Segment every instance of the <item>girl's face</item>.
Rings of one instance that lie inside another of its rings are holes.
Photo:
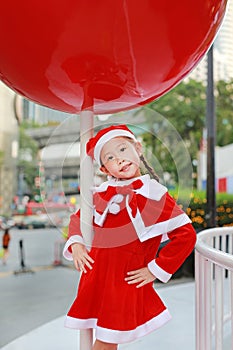
[[[128,179],[140,176],[141,175],[139,167],[140,163],[140,156],[142,148],[140,142],[135,143],[128,139],[124,137],[117,137],[108,141],[102,148],[100,156],[103,166],[101,166],[100,170],[107,174],[112,176],[118,179]]]

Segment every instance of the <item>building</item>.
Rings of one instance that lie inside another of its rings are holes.
[[[224,192],[228,193],[233,194],[233,165],[232,158],[233,148],[233,144],[230,144],[223,147],[216,147],[215,151],[216,159],[215,163],[216,185],[216,192]],[[205,145],[199,153],[198,166],[198,189],[202,190],[206,190],[207,174],[207,154],[206,147]]]
[[[18,123],[16,117],[16,96],[14,92],[7,87],[0,81],[0,215],[7,216],[11,216],[11,211],[13,199],[17,192],[17,172],[18,150]]]
[[[53,124],[59,123],[63,121],[68,117],[73,115],[63,112],[51,109],[40,105],[25,99],[23,99],[23,119],[34,123],[38,125],[45,125],[50,123]]]
[[[215,41],[215,47],[217,51],[221,54],[224,60],[226,75],[227,73],[227,79],[232,78],[233,78],[233,62],[232,58],[233,54],[233,0],[228,0],[227,11],[221,28],[219,32]]]
[[[213,54],[214,64],[214,80],[217,81],[222,80],[227,81],[233,78],[233,62],[232,58],[233,54],[233,0],[228,0],[228,4],[226,14],[221,27],[215,39],[213,48],[214,48]],[[189,75],[188,78],[192,78],[192,79],[205,82],[207,79],[207,55],[205,55],[201,62],[198,65]]]

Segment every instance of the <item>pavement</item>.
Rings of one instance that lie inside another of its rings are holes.
[[[73,350],[80,350],[79,343],[79,331],[64,328],[64,317],[75,296],[79,276],[72,266],[63,264],[55,265],[56,257],[54,255],[55,247],[61,236],[60,232],[54,228],[47,230],[29,230],[25,231],[13,230],[12,235],[11,247],[8,265],[0,267],[0,342],[1,350],[62,350],[66,349]],[[195,350],[195,284],[192,278],[183,278],[172,280],[166,284],[155,283],[155,288],[167,306],[172,316],[172,320],[158,330],[134,342],[120,345],[119,349],[133,350],[152,349],[167,350],[171,349],[178,350]],[[25,246],[25,258],[26,272],[20,272],[20,262],[18,248],[18,241],[23,238]],[[16,270],[20,273],[15,274]]]
[[[119,349],[137,350],[158,348],[161,350],[175,349],[184,350],[195,350],[195,328],[194,305],[194,283],[192,282],[159,288],[159,293],[168,306],[170,311],[173,316],[172,320],[162,328],[132,343],[119,345]],[[1,348],[1,350],[32,350],[30,349],[39,350],[43,349],[62,350],[67,349],[72,350],[76,350],[80,349],[79,344],[79,331],[71,330],[64,327],[64,316],[61,316],[27,333]]]

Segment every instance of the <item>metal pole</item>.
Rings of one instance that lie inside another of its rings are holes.
[[[215,140],[216,136],[215,115],[214,87],[213,61],[213,44],[208,53],[208,62],[207,85],[207,113],[206,117],[207,137],[207,215],[208,227],[216,227],[216,204],[215,181]]]
[[[22,238],[19,242],[20,254],[20,263],[21,269],[24,269],[25,268],[24,257],[23,241]]]
[[[86,144],[89,139],[93,136],[94,114],[91,110],[83,110],[80,114],[80,196],[81,218],[81,230],[87,247],[91,247],[93,235],[93,227],[92,223],[93,213],[93,202],[91,190],[90,190],[93,185],[93,163],[91,158],[86,155]],[[81,330],[80,335],[80,350],[91,350],[93,342],[93,329],[88,329],[86,330]]]

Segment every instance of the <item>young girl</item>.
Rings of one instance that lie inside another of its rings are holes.
[[[69,226],[69,238],[64,248],[64,256],[68,259],[73,260],[77,270],[82,272],[77,296],[66,318],[65,325],[70,328],[81,329],[94,328],[96,340],[93,346],[92,350],[116,350],[118,344],[132,341],[149,333],[165,324],[171,317],[165,305],[153,288],[153,282],[156,278],[163,282],[167,282],[192,251],[196,241],[196,234],[188,217],[175,202],[168,193],[166,188],[155,179],[151,179],[149,175],[140,175],[140,159],[142,159],[142,147],[133,134],[125,125],[118,125],[109,127],[98,132],[87,144],[87,154],[98,162],[101,171],[108,175],[108,180],[94,190],[93,198],[94,204],[93,215],[94,238],[90,252],[85,246],[85,242],[80,229],[80,211],[72,215]],[[170,240],[157,254],[161,241]]]

